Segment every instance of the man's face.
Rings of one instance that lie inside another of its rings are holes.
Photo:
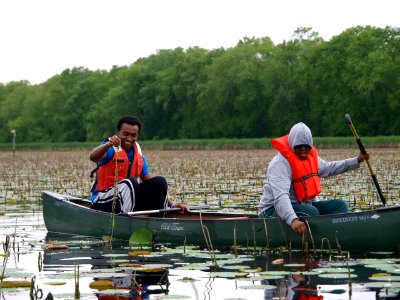
[[[308,145],[299,145],[294,147],[295,153],[301,160],[303,160],[307,159],[309,152],[310,154],[311,147]]]
[[[136,125],[130,125],[126,123],[123,123],[120,129],[117,133],[117,136],[120,138],[121,142],[121,146],[125,149],[123,150],[129,151],[133,147],[133,143],[137,140],[139,133],[139,127]]]

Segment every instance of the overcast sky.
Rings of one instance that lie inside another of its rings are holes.
[[[161,49],[187,48],[194,46],[209,49],[234,47],[242,37],[269,37],[277,44],[290,39],[295,29],[299,27],[311,27],[326,40],[350,27],[370,25],[383,28],[387,25],[400,28],[400,0],[140,0],[0,0],[0,83],[7,83],[11,81],[27,80],[33,84],[40,83],[68,68],[78,67],[82,66],[91,70],[108,70],[114,65],[121,66],[133,64],[139,57],[146,57]]]

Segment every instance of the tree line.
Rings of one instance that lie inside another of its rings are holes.
[[[155,54],[139,59],[128,66],[114,67],[108,71],[97,70],[93,71],[82,67],[67,69],[40,84],[32,85],[27,81],[12,82],[0,85],[0,142],[11,141],[10,132],[16,130],[18,140],[26,142],[69,142],[98,141],[115,132],[115,123],[120,116],[126,114],[136,115],[144,123],[140,139],[236,138],[271,137],[285,134],[295,122],[302,121],[309,125],[315,136],[341,136],[350,134],[343,118],[346,113],[350,114],[359,131],[364,135],[399,135],[400,128],[400,29],[391,27],[379,28],[368,26],[357,26],[346,30],[326,41],[310,28],[297,28],[291,39],[275,46],[269,37],[257,38],[242,38],[235,47],[209,50],[197,47],[160,50]]]

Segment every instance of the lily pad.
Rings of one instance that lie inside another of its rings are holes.
[[[289,268],[294,267],[303,267],[306,265],[304,264],[294,263],[290,263],[288,264],[284,264],[284,267],[291,267]]]
[[[65,282],[44,282],[45,285],[58,286],[64,285],[67,283]]]
[[[107,279],[100,279],[102,280],[97,280],[90,283],[89,286],[91,289],[104,290],[108,289],[112,289],[114,285],[113,280]]]
[[[109,253],[101,255],[104,257],[112,257],[110,258],[117,257],[124,257],[129,256],[125,253]]]
[[[272,290],[277,288],[276,286],[270,285],[248,285],[246,286],[239,286],[238,288],[242,289],[253,290]]]
[[[1,288],[27,288],[31,287],[31,281],[24,281],[22,280],[8,281],[5,280],[1,282],[0,285]]]
[[[217,260],[217,265],[219,266],[223,266],[231,264],[238,264],[247,261],[254,261],[254,258],[244,257],[242,258],[235,258],[224,260]]]
[[[129,295],[130,291],[129,289],[106,289],[99,292],[99,294],[104,295]]]
[[[260,267],[259,268],[249,269],[242,269],[238,270],[241,272],[250,273],[260,273],[262,270]]]
[[[391,282],[394,281],[400,281],[400,276],[378,276],[376,277],[371,277],[367,278],[370,280],[385,281]]]
[[[320,272],[312,271],[298,271],[290,273],[293,275],[303,275],[307,276],[312,275],[317,275],[321,274]]]
[[[325,274],[320,274],[317,276],[323,278],[340,279],[348,279],[349,277],[354,278],[355,278],[358,276],[354,274],[340,273],[323,273]]]
[[[213,277],[230,278],[234,278],[245,277],[249,275],[247,273],[239,272],[210,272],[210,276]]]
[[[129,252],[129,256],[135,257],[138,256],[142,256],[147,255],[151,253],[151,251],[147,250],[137,250]]]
[[[247,277],[244,279],[251,281],[271,280],[279,280],[284,278],[284,276],[282,275],[257,275],[255,276]]]
[[[248,266],[242,265],[225,265],[223,266],[222,267],[222,268],[230,270],[243,270],[247,268],[248,268]]]
[[[153,239],[153,235],[152,231],[146,228],[141,228],[141,229],[135,232],[130,236],[129,240],[129,244],[134,245],[143,245],[148,246],[152,244]]]
[[[182,278],[177,280],[177,281],[184,282],[195,282],[200,280],[189,277],[184,277]]]
[[[200,265],[191,264],[187,265],[174,268],[176,270],[198,270],[205,271],[210,269],[210,267],[206,265]]]
[[[316,268],[312,270],[312,271],[320,273],[345,273],[354,272],[354,269],[340,268]]]
[[[380,282],[376,281],[378,282],[366,282],[364,286],[368,288],[384,288],[388,287],[395,288],[400,288],[400,282]]]
[[[283,276],[291,274],[290,272],[286,271],[264,271],[257,274],[260,275],[277,275],[277,276],[281,275]]]

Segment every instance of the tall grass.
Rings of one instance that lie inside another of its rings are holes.
[[[141,140],[140,143],[143,148],[150,149],[165,150],[163,149],[173,150],[180,149],[184,150],[197,149],[271,149],[270,138],[244,138],[240,139],[236,138],[231,139],[225,138],[218,139],[187,139],[171,140],[167,139],[163,140]],[[90,149],[98,145],[100,142],[68,142],[46,143],[18,143],[17,140],[16,147],[17,150],[64,149]],[[354,139],[351,135],[346,137],[314,137],[314,144],[319,148],[348,148],[357,147]],[[366,148],[391,148],[400,146],[400,136],[375,136],[373,137],[363,137],[361,138]],[[9,143],[0,143],[0,150],[11,150],[13,144]]]

